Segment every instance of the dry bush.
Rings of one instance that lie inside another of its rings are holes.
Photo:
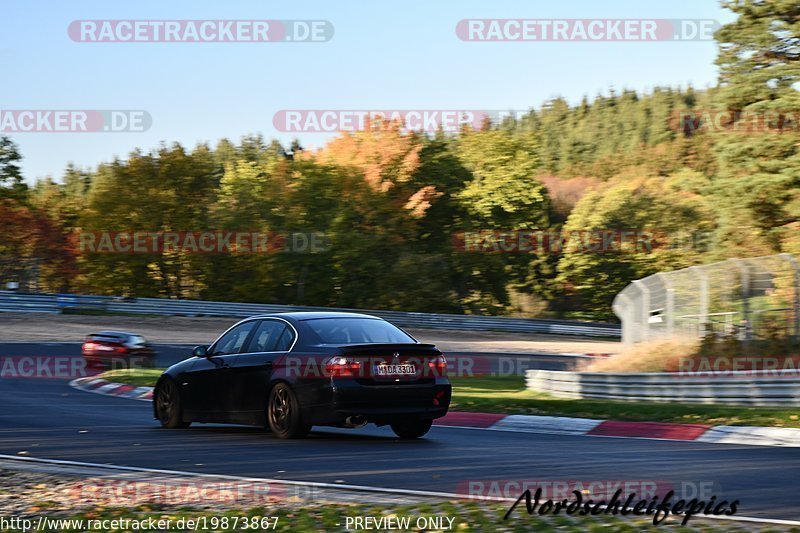
[[[565,221],[574,207],[585,194],[602,183],[599,179],[589,176],[582,176],[571,178],[561,178],[557,176],[546,175],[536,177],[547,189],[551,202],[551,208],[556,218]]]
[[[593,361],[582,370],[593,372],[622,373],[657,372],[673,371],[678,368],[678,364],[681,359],[695,356],[699,350],[699,339],[687,338],[652,341],[625,347],[621,353],[610,357]]]

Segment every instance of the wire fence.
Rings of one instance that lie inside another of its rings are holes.
[[[703,338],[710,335],[735,338],[741,340],[800,337],[800,264],[792,253],[746,259],[735,259],[668,272],[661,272],[633,282],[618,294],[613,303],[613,310],[622,322],[622,341],[628,344],[655,339],[689,335]]]

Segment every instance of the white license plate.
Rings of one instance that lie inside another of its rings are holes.
[[[376,375],[381,376],[411,375],[415,375],[416,373],[415,366],[411,364],[393,364],[389,365],[383,364],[385,365],[376,365]]]

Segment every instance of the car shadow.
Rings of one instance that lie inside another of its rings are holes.
[[[392,434],[379,435],[342,428],[314,427],[311,432],[305,439],[293,440],[278,439],[269,431],[258,427],[215,424],[204,424],[195,423],[188,429],[172,429],[168,430],[157,426],[153,427],[155,431],[185,435],[190,434],[216,436],[225,435],[257,438],[289,443],[296,442],[323,441],[348,442],[378,442],[383,441],[388,442],[409,444],[410,443],[421,444],[433,442],[430,437],[423,437],[419,439],[401,439]],[[369,432],[378,429],[366,427]]]

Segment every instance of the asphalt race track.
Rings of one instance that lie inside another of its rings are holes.
[[[150,403],[91,394],[72,389],[64,379],[34,379],[0,378],[0,454],[197,472],[447,492],[458,492],[468,480],[619,480],[712,486],[717,499],[740,500],[738,515],[795,520],[800,513],[797,494],[792,488],[800,471],[800,449],[632,439],[516,433],[436,427],[421,441],[398,441],[388,429],[371,426],[357,430],[317,429],[305,441],[282,441],[257,428],[195,425],[188,430],[162,430],[152,418]],[[76,345],[0,344],[0,355],[67,355]],[[186,353],[177,348],[169,357]]]
[[[525,353],[469,352],[459,351],[457,356],[469,356],[477,359],[481,358],[487,361],[502,358],[506,361],[504,368],[513,369],[522,374],[525,368],[532,368],[548,370],[561,370],[566,369],[575,363],[575,357],[544,353],[537,354]],[[38,357],[42,356],[53,357],[79,357],[81,343],[70,343],[52,342],[40,343],[22,342],[6,343],[0,342],[0,357]],[[191,356],[191,351],[194,345],[188,344],[153,344],[156,354],[156,367],[164,368]]]

